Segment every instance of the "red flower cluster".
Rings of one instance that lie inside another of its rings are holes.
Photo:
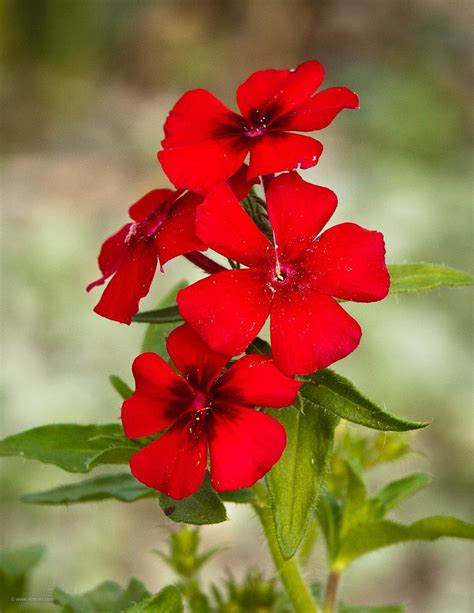
[[[170,113],[164,127],[163,150],[158,153],[160,163],[177,190],[155,189],[132,206],[129,213],[132,220],[104,243],[98,259],[102,277],[87,289],[110,280],[94,311],[108,318],[128,324],[137,312],[140,299],[147,295],[159,261],[160,267],[179,254],[197,262],[197,251],[211,249],[228,258],[233,267],[229,270],[210,260],[212,266],[202,267],[210,275],[178,293],[178,307],[186,324],[170,334],[167,345],[170,357],[184,378],[179,377],[164,360],[154,354],[139,355],[133,367],[137,391],[123,404],[122,419],[126,435],[133,438],[165,432],[131,458],[131,471],[140,481],[177,499],[190,495],[201,485],[209,459],[212,484],[218,492],[249,486],[264,475],[279,458],[285,446],[285,433],[278,421],[250,407],[284,407],[293,403],[300,385],[291,377],[321,369],[353,352],[360,340],[362,330],[337,300],[371,302],[383,299],[389,290],[383,235],[346,222],[322,231],[337,207],[337,197],[331,190],[305,182],[294,170],[316,165],[323,145],[311,137],[295,133],[325,129],[343,108],[358,108],[358,96],[346,88],[334,87],[315,93],[323,79],[323,66],[312,60],[292,70],[263,70],[255,73],[237,89],[237,103],[241,114],[234,113],[207,91],[197,89],[182,96]],[[266,206],[271,233],[265,235],[240,203],[261,176],[265,188]],[[244,352],[269,317],[273,359],[249,354],[224,370],[230,358]]]

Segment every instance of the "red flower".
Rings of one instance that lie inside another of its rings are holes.
[[[131,438],[149,436],[168,428],[166,432],[131,458],[130,465],[132,473],[139,481],[176,499],[181,499],[194,493],[202,483],[206,471],[209,447],[211,482],[216,491],[234,490],[252,485],[266,473],[279,458],[286,444],[286,432],[276,419],[248,407],[255,405],[270,407],[288,406],[293,403],[301,384],[282,374],[267,356],[247,355],[222,372],[230,357],[211,351],[189,326],[183,325],[173,331],[167,339],[167,350],[182,378],[158,354],[146,353],[137,357],[132,366],[137,389],[132,396],[122,404],[122,418],[125,434]]]
[[[233,112],[206,90],[199,89],[188,92],[179,100],[171,111],[164,126],[165,138],[162,142],[163,150],[157,154],[165,172],[175,186],[203,193],[216,184],[225,180],[236,171],[250,151],[250,164],[248,176],[253,177],[301,168],[309,168],[316,164],[322,151],[321,143],[310,137],[291,133],[319,130],[328,126],[343,108],[358,108],[358,96],[348,89],[341,87],[330,88],[313,95],[322,82],[324,75],[323,66],[315,61],[307,61],[294,70],[266,70],[255,72],[237,89],[237,103],[242,115]]]
[[[212,249],[248,267],[244,269],[219,272],[184,289],[178,295],[178,305],[183,318],[195,329],[213,350],[234,355],[241,353],[255,337],[270,314],[271,343],[275,362],[282,371],[289,374],[306,374],[327,366],[351,353],[360,342],[361,328],[345,311],[334,298],[364,302],[378,301],[385,297],[389,288],[389,277],[384,260],[385,248],[382,234],[364,229],[352,223],[339,224],[325,231],[318,239],[314,240],[332,215],[337,205],[337,196],[328,189],[307,183],[296,172],[279,176],[271,181],[267,190],[267,207],[275,238],[274,246],[255,225],[225,184],[214,187],[197,211],[196,230],[199,238]]]
[[[173,258],[190,252],[207,250],[207,246],[195,235],[195,218],[196,208],[203,198],[195,194],[181,190],[155,189],[144,196],[129,209],[129,214],[134,223],[128,223],[103,243],[98,260],[102,277],[87,286],[87,292],[97,285],[102,285],[108,278],[112,277],[94,311],[103,317],[130,325],[132,317],[138,312],[140,299],[147,295],[159,261],[161,266]],[[246,168],[244,164],[229,180],[229,184],[238,198],[244,198],[254,181],[246,181]]]

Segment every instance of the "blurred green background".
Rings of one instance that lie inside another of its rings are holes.
[[[137,323],[129,328],[101,319],[91,311],[100,293],[85,294],[85,285],[97,277],[96,258],[101,241],[124,223],[127,207],[146,191],[168,184],[156,161],[165,116],[177,98],[189,88],[207,87],[233,107],[235,86],[256,69],[290,67],[313,57],[325,63],[328,85],[346,85],[360,93],[361,111],[344,113],[320,136],[326,151],[319,165],[303,176],[337,191],[340,201],[336,221],[349,220],[385,232],[389,262],[432,261],[470,270],[473,255],[471,213],[473,178],[469,129],[472,67],[471,3],[466,0],[200,0],[0,0],[2,162],[1,185],[3,204],[3,435],[50,422],[108,422],[119,417],[120,402],[106,379],[113,372],[131,382],[130,367],[144,331]],[[365,330],[361,348],[336,368],[396,415],[434,422],[431,428],[413,436],[418,453],[401,464],[433,473],[435,483],[398,517],[408,520],[430,513],[449,513],[469,520],[472,455],[472,301],[468,290],[443,290],[350,308]],[[149,552],[166,540],[166,523],[160,510],[149,500],[128,506],[115,502],[51,508],[22,505],[19,494],[72,481],[75,477],[33,462],[9,460],[2,463],[1,519],[5,544],[47,543],[49,555],[34,575],[32,596],[47,596],[54,585],[80,592],[109,577],[123,583],[132,575],[142,578],[153,592],[171,578],[163,563]],[[435,544],[414,544],[373,554],[349,570],[341,592],[346,602],[375,603],[405,601],[409,612],[466,613],[473,608],[470,547],[463,542],[445,541]],[[219,581],[229,569],[240,578],[249,562],[274,573],[251,511],[230,506],[231,522],[203,530],[205,543],[223,543],[229,547],[210,564],[206,580]],[[157,278],[144,307],[154,306],[162,292],[179,278],[199,276],[190,264],[175,261]],[[309,575],[319,577],[324,569],[323,552],[316,551]],[[389,468],[375,478],[396,476],[398,468]]]

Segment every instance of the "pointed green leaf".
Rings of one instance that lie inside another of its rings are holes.
[[[143,312],[139,313],[132,318],[132,322],[158,324],[178,322],[183,321],[177,306],[175,305],[167,307]]]
[[[245,353],[250,354],[271,355],[271,349],[270,344],[266,341],[258,337],[257,336],[247,348]]]
[[[341,538],[353,526],[363,521],[367,514],[367,490],[365,485],[360,476],[350,463],[346,462],[346,469],[347,473],[346,482],[346,490],[344,498],[344,502],[341,529]]]
[[[334,430],[338,420],[331,414],[303,398],[304,413],[294,406],[267,411],[285,427],[287,434],[287,445],[279,461],[265,477],[271,496],[277,536],[283,558],[288,559],[294,556],[304,535],[313,511],[326,470],[333,443]]]
[[[338,613],[404,613],[404,607],[400,605],[373,606],[352,606],[339,603],[338,608]]]
[[[402,501],[411,496],[431,483],[432,477],[425,473],[414,473],[398,480],[393,481],[380,490],[373,499],[380,506],[381,514],[380,518],[393,508],[399,505]]]
[[[128,385],[128,384],[119,377],[115,375],[110,375],[109,380],[112,385],[117,392],[123,400],[128,399],[133,393],[132,389]]]
[[[126,464],[134,453],[140,448],[138,443],[133,442],[124,437],[121,424],[114,424],[92,425],[56,424],[43,426],[22,432],[8,437],[0,441],[0,456],[17,456],[56,465],[66,471],[83,473],[88,472],[98,464]]]
[[[115,499],[124,502],[129,502],[156,495],[155,491],[141,484],[129,472],[111,475],[99,476],[79,482],[65,485],[45,491],[26,494],[22,498],[22,502],[47,505],[55,505],[77,503],[82,503],[107,499]]]
[[[136,579],[132,578],[125,589],[113,581],[106,581],[98,585],[93,589],[82,594],[77,595],[68,593],[58,588],[54,590],[53,595],[55,603],[61,606],[64,613],[120,613],[129,609],[150,596],[150,592],[146,588],[143,583]]]
[[[417,540],[425,540],[430,541],[445,537],[456,537],[474,540],[474,525],[451,517],[433,516],[406,525],[386,520],[366,523],[355,526],[346,535],[340,547],[338,554],[331,565],[334,570],[342,570],[355,559],[375,550],[399,543]]]
[[[330,560],[336,556],[339,546],[339,540],[342,517],[342,510],[335,496],[328,490],[323,490],[317,504],[316,510],[316,514],[323,533]]]
[[[361,394],[349,380],[328,369],[324,369],[304,378],[307,382],[300,391],[302,395],[318,405],[349,421],[378,430],[404,431],[421,428],[428,426],[429,422],[414,422],[395,417],[386,412],[372,401]]]
[[[233,491],[223,492],[219,494],[220,498],[225,502],[242,503],[251,503],[256,499],[256,495],[252,489],[246,488],[242,488],[244,489]]]
[[[165,515],[175,522],[179,522],[196,525],[202,525],[219,523],[227,520],[227,516],[225,507],[220,498],[211,485],[208,474],[207,473],[203,484],[195,494],[186,498],[180,500],[176,500],[160,493],[159,498],[160,505]]]
[[[0,607],[2,611],[8,611],[13,599],[19,598],[23,597],[27,590],[27,584],[30,573],[42,558],[45,552],[45,548],[41,545],[31,545],[31,546],[15,548],[7,548],[0,550]]]
[[[182,613],[184,609],[181,594],[177,587],[173,586],[168,586],[160,591],[158,594],[154,595],[131,608],[127,609],[127,613]]]
[[[426,291],[443,286],[447,287],[466,286],[474,284],[474,277],[467,273],[442,265],[423,263],[413,263],[409,264],[393,264],[388,266],[390,274],[391,280],[390,294],[395,294]]]
[[[265,201],[263,200],[252,190],[242,202],[242,206],[249,215],[260,230],[271,240],[273,240],[273,231],[269,220]]]
[[[144,338],[141,349],[142,352],[154,352],[166,360],[169,360],[166,348],[166,338],[176,327],[182,323],[182,319],[178,318],[173,320],[165,322],[152,322],[146,328]],[[178,292],[188,284],[184,281],[181,281],[176,284],[173,287],[160,303],[160,310],[162,311],[168,308],[176,308],[176,297]]]

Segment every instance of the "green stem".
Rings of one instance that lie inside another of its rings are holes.
[[[329,576],[327,582],[325,595],[324,608],[323,613],[336,613],[337,609],[337,594],[339,583],[341,576],[340,572],[332,571]]]
[[[268,495],[264,487],[261,484],[257,484],[252,488],[257,495],[257,500],[251,504],[260,520],[269,548],[273,561],[296,613],[319,613],[319,609],[314,601],[308,588],[301,575],[295,559],[285,560],[282,555],[278,544],[271,505],[269,504]]]

